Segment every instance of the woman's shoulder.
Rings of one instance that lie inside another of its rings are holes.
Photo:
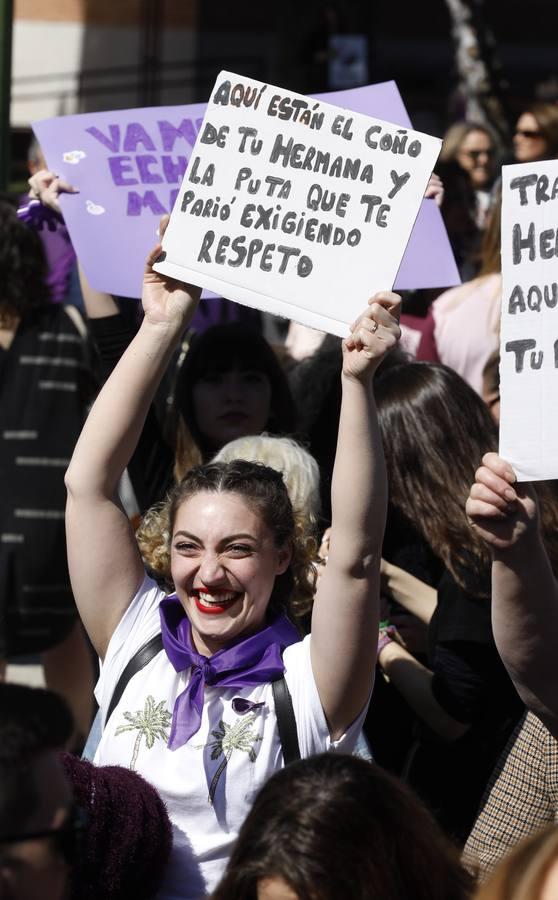
[[[160,631],[159,605],[165,594],[147,573],[112,635],[103,661],[95,693],[100,706],[107,705],[117,682],[128,663],[143,646]]]
[[[310,646],[310,637],[308,634],[307,636],[289,645],[283,652],[283,660],[286,670],[294,670],[299,667],[304,659],[309,658]]]
[[[109,660],[121,655],[131,656],[160,629],[159,607],[161,600],[165,597],[165,593],[146,572],[143,581],[128,606],[111,637],[105,659],[105,665]]]

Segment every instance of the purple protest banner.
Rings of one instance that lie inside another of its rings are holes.
[[[112,111],[60,117],[32,123],[50,169],[79,189],[79,194],[61,196],[61,206],[76,253],[92,286],[98,290],[126,297],[140,297],[145,258],[157,239],[159,216],[172,210],[206,109],[206,103]],[[401,264],[395,284],[396,289],[443,287],[458,284],[460,280],[442,219],[434,201],[423,201]],[[360,88],[317,95],[318,99],[408,128],[412,126],[395,82],[391,81]]]

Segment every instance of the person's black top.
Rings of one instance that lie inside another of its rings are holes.
[[[467,593],[446,570],[438,586],[438,604],[429,627],[429,666],[433,673],[432,690],[437,701],[451,717],[470,726],[464,737],[452,742],[443,741],[422,723],[418,728],[418,743],[409,774],[409,781],[431,808],[442,825],[459,843],[465,840],[474,822],[482,795],[493,768],[508,738],[525,709],[499,657],[492,633],[490,599]]]
[[[91,371],[91,347],[77,316],[60,304],[46,303],[22,318],[8,350],[0,348],[0,624],[0,657],[42,652],[62,642],[73,627],[78,616],[73,597],[68,570],[64,524],[66,496],[64,476],[97,386]]]

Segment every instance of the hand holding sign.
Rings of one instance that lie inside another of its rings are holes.
[[[155,271],[154,265],[162,256],[162,245],[158,244],[152,250],[147,259],[143,282],[142,303],[146,320],[152,324],[162,327],[170,326],[179,330],[184,330],[195,314],[201,293],[201,288],[189,285]],[[159,231],[162,239],[168,224],[168,216],[163,216],[160,222]]]
[[[368,308],[351,326],[350,336],[343,342],[343,375],[359,380],[373,375],[383,358],[397,343],[400,337],[399,321],[401,306],[401,298],[393,292],[380,292],[370,299]]]
[[[515,474],[509,464],[502,459],[495,453],[487,453],[483,458],[482,465],[477,471],[466,505],[466,512],[472,526],[483,540],[497,550],[506,550],[512,548],[530,534],[538,534],[538,510],[535,492],[529,484],[517,485]]]

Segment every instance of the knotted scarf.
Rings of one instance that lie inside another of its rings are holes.
[[[283,614],[265,628],[247,637],[240,637],[208,658],[195,651],[192,639],[190,623],[178,598],[174,595],[161,600],[160,615],[163,646],[169,660],[177,673],[191,667],[190,680],[185,690],[176,698],[168,746],[171,751],[184,745],[200,729],[204,698],[205,684],[227,688],[241,688],[274,681],[284,673],[282,650],[301,639],[295,628]]]

